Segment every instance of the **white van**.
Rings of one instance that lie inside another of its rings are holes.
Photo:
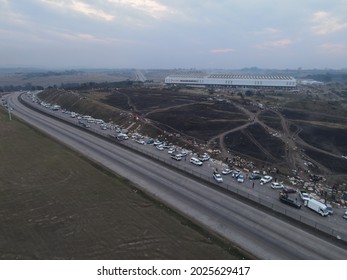
[[[322,216],[326,216],[329,215],[328,207],[323,203],[312,198],[307,201],[307,207],[316,212]]]

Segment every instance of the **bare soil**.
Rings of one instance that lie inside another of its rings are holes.
[[[110,90],[102,90],[87,93],[78,92],[86,104],[95,104],[87,111],[91,112],[94,105],[96,109],[103,103],[109,110],[114,110],[124,117],[129,113],[128,122],[136,122],[135,127],[141,127],[141,132],[148,135],[147,132],[161,134],[179,135],[181,140],[186,139],[190,144],[199,143],[201,149],[220,150],[216,156],[222,159],[237,155],[247,161],[255,162],[259,166],[279,167],[290,176],[291,169],[308,171],[307,162],[311,162],[315,166],[310,172],[316,172],[320,175],[329,176],[330,183],[343,182],[346,176],[345,169],[338,166],[344,163],[340,156],[347,153],[347,113],[344,99],[338,102],[327,99],[312,100],[312,96],[277,92],[264,93],[260,95],[246,98],[235,92],[221,91],[212,94],[206,90],[200,89],[189,89],[150,87],[141,87],[137,86]],[[74,108],[80,107],[81,102],[75,102]],[[337,162],[327,164],[326,159]],[[264,104],[260,110],[259,103]],[[95,109],[96,113],[103,110]],[[308,150],[315,151],[308,154]],[[112,119],[111,113],[107,116]]]

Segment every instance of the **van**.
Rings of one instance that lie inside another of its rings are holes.
[[[321,215],[321,216],[325,216],[329,215],[328,207],[323,203],[312,198],[307,201],[307,207],[312,210]]]

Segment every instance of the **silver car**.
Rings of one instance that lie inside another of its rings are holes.
[[[213,177],[218,183],[222,183],[223,181],[223,180],[222,176],[218,173],[213,173]]]

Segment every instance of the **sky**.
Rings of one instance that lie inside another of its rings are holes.
[[[347,68],[347,0],[198,0],[4,0],[0,0],[0,67],[38,67],[71,69],[76,68],[105,68],[172,69],[176,68],[217,69],[238,69],[248,67],[279,69],[336,69]]]

